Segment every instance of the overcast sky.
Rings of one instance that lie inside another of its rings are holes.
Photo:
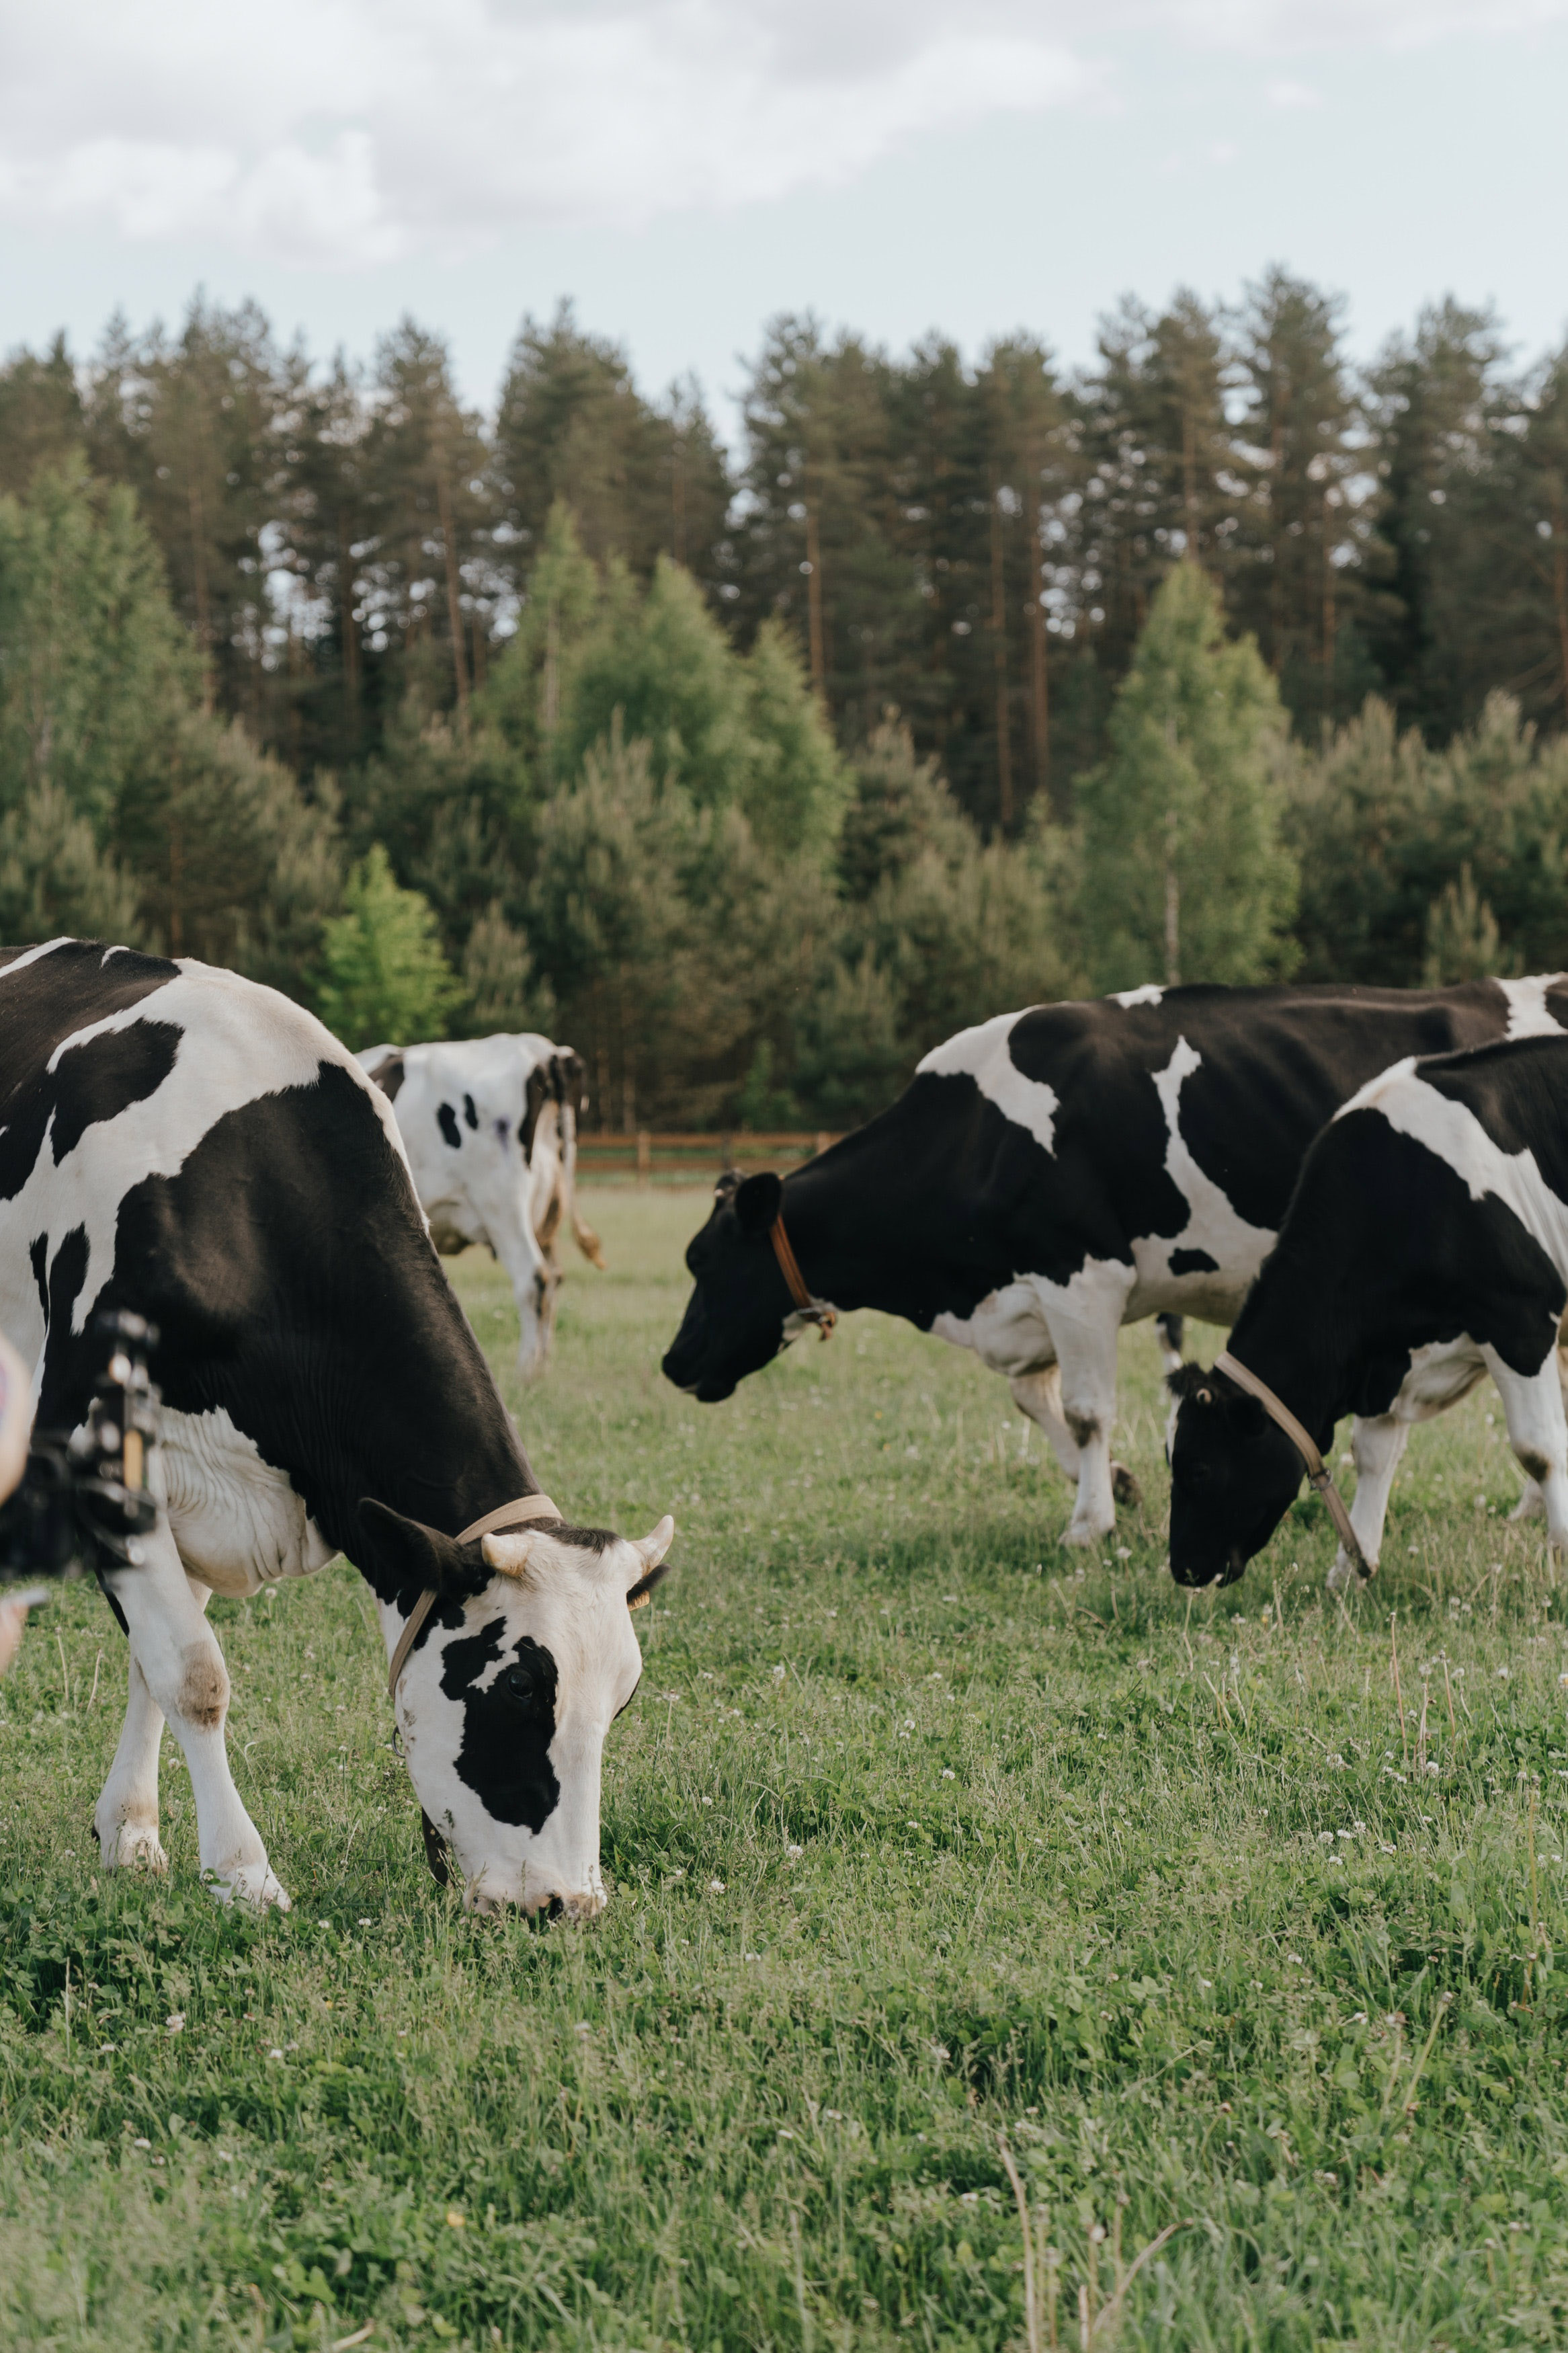
[[[520,315],[574,296],[584,323],[625,340],[649,389],[692,369],[723,413],[770,314],[810,308],[898,347],[936,325],[976,351],[989,334],[1026,325],[1074,364],[1092,355],[1096,317],[1127,289],[1158,302],[1182,281],[1226,298],[1275,259],[1349,295],[1352,340],[1364,352],[1444,290],[1495,306],[1524,352],[1568,334],[1562,124],[1568,93],[1568,0],[276,0],[263,12],[198,0],[0,0],[0,345],[42,342],[59,325],[85,351],[112,310],[176,321],[197,282],[225,302],[254,292],[281,332],[363,353],[405,309],[449,335],[465,391],[489,403]]]

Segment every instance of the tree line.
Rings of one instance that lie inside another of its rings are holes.
[[[597,1117],[612,1124],[853,1120],[889,1098],[925,1047],[968,1020],[1045,997],[1174,977],[1416,979],[1565,961],[1568,844],[1568,356],[1512,375],[1489,322],[1444,304],[1358,377],[1345,360],[1335,303],[1279,271],[1223,316],[1182,295],[1159,316],[1129,302],[1104,324],[1097,368],[1068,379],[1026,337],[994,343],[973,367],[936,339],[899,360],[803,321],[777,322],[752,374],[733,459],[689,387],[647,402],[620,353],[562,315],[521,330],[493,417],[463,406],[440,342],[405,322],[364,371],[278,348],[261,314],[195,306],[177,339],[113,326],[93,361],[19,353],[0,370],[0,920],[11,939],[74,927],[237,964],[313,1003],[349,1038],[553,1025],[588,1057]]]

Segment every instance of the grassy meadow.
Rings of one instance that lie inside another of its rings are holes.
[[[586,1199],[610,1271],[573,1265],[548,1378],[518,1392],[510,1295],[489,1258],[470,1251],[454,1272],[549,1490],[577,1516],[643,1533],[667,1506],[679,1519],[676,1572],[639,1620],[647,1671],[608,1753],[603,1843],[611,1908],[589,1928],[470,1921],[428,1878],[366,1598],[346,1566],[252,1605],[213,1605],[236,1691],[228,1731],[237,1777],[296,1908],[261,1921],[219,1912],[199,1888],[187,1777],[164,1737],[166,1881],[100,1873],[88,1825],[121,1721],[125,1651],[96,1591],[78,1586],[39,1614],[0,1703],[0,2337],[5,2348],[1485,2348],[1568,2344],[1568,1632],[1539,1533],[1504,1525],[1519,1484],[1489,1389],[1412,1443],[1375,1588],[1342,1606],[1324,1598],[1328,1524],[1302,1508],[1237,1588],[1189,1599],[1165,1573],[1158,1360],[1151,1326],[1124,1336],[1122,1451],[1147,1499],[1096,1556],[1058,1551],[1068,1491],[998,1383],[957,1352],[864,1314],[801,1345],[721,1409],[697,1408],[657,1372],[687,1292],[680,1254],[703,1198],[604,1189]]]

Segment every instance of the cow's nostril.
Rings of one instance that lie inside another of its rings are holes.
[[[564,1916],[565,1908],[563,1901],[560,1895],[553,1895],[547,1899],[542,1908],[542,1915],[546,1920],[552,1921]]]

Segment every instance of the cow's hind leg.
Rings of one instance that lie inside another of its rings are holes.
[[[126,1714],[114,1759],[95,1811],[94,1827],[105,1866],[137,1866],[162,1873],[167,1866],[159,1833],[159,1752],[164,1715],[150,1692],[133,1651],[130,1657]]]
[[[1489,1349],[1483,1351],[1504,1407],[1510,1441],[1517,1458],[1540,1492],[1546,1514],[1551,1547],[1559,1554],[1568,1553],[1568,1428],[1555,1355],[1533,1377],[1516,1374]]]
[[[1081,1462],[1079,1448],[1065,1420],[1061,1409],[1059,1367],[1054,1364],[1009,1379],[1010,1392],[1020,1412],[1034,1422],[1046,1436],[1066,1477],[1076,1485],[1079,1479]]]
[[[235,1787],[226,1756],[225,1728],[230,1687],[220,1648],[204,1616],[208,1589],[187,1577],[168,1528],[161,1522],[140,1567],[115,1572],[108,1580],[127,1625],[132,1656],[153,1706],[167,1719],[184,1753],[196,1810],[200,1862],[204,1879],[217,1899],[289,1908],[289,1898],[271,1870],[264,1845]]]

